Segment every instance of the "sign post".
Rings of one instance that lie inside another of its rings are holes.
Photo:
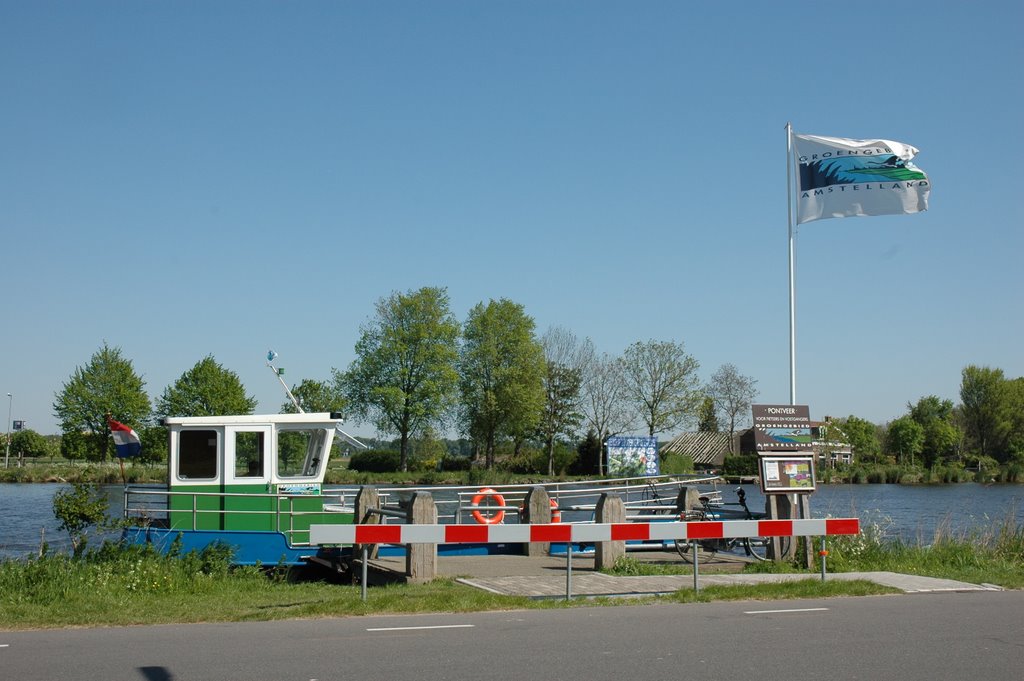
[[[784,499],[787,519],[810,517],[809,496],[816,489],[815,458],[809,409],[808,405],[752,405],[756,451],[759,456],[759,471],[762,491],[767,499],[770,518],[777,519],[780,515],[780,499]],[[781,544],[778,538],[772,538],[773,556],[780,558]]]

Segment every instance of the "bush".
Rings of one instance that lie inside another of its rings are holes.
[[[439,463],[439,471],[446,472],[467,471],[471,469],[472,461],[467,457],[446,455]]]
[[[660,469],[662,474],[669,475],[694,473],[694,463],[691,455],[669,454],[661,463]]]
[[[724,474],[728,476],[751,476],[759,474],[759,462],[757,454],[741,454],[739,455],[727,455],[724,460]]]
[[[401,456],[399,451],[374,449],[355,453],[351,456],[348,467],[352,470],[363,472],[394,472],[399,470],[401,463]]]

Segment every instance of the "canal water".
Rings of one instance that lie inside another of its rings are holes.
[[[937,531],[958,533],[989,532],[1001,521],[1012,518],[1018,526],[1024,526],[1024,485],[984,485],[973,483],[948,485],[909,486],[899,485],[821,485],[811,498],[811,510],[814,517],[859,517],[864,524],[877,525],[887,536],[898,537],[911,542],[931,543]],[[69,551],[70,544],[66,532],[60,531],[52,510],[53,495],[69,486],[60,484],[15,484],[0,484],[0,558],[24,557],[38,552],[41,540],[45,540],[52,550]],[[123,488],[119,485],[110,485],[103,488],[109,500],[111,514],[119,518],[123,508]],[[748,505],[754,511],[764,509],[764,501],[757,486],[746,485]],[[735,502],[734,486],[720,486],[725,502]]]

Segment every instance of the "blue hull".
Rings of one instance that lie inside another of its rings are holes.
[[[281,564],[292,566],[305,565],[304,557],[313,556],[324,558],[338,557],[339,550],[314,547],[289,547],[283,534],[269,531],[177,530],[162,528],[131,527],[123,531],[122,540],[131,544],[151,544],[160,552],[167,553],[176,539],[181,536],[181,552],[201,551],[209,545],[218,542],[231,546],[235,550],[232,563],[238,565],[255,565],[272,566]]]

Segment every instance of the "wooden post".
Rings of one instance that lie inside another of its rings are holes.
[[[408,583],[425,583],[435,579],[437,572],[437,544],[414,543],[406,545],[406,575]],[[409,516],[407,521],[411,524],[437,524],[437,509],[429,492],[414,492],[409,503],[408,510]]]
[[[526,522],[530,524],[551,524],[551,511],[550,498],[546,489],[541,486],[534,486],[527,494],[524,501]],[[546,556],[550,550],[550,544],[546,542],[523,543],[523,555],[533,557]]]
[[[374,513],[370,510],[379,508],[379,491],[373,486],[362,486],[356,497],[354,519],[354,524],[381,524],[381,515]],[[378,545],[368,545],[367,558],[376,559],[378,552]],[[353,545],[353,556],[361,554],[361,545]]]
[[[596,507],[596,515],[595,519],[597,523],[626,523],[626,513],[624,504],[620,496],[602,493]],[[595,570],[610,569],[620,557],[625,556],[625,541],[609,541],[596,543],[595,560]]]

